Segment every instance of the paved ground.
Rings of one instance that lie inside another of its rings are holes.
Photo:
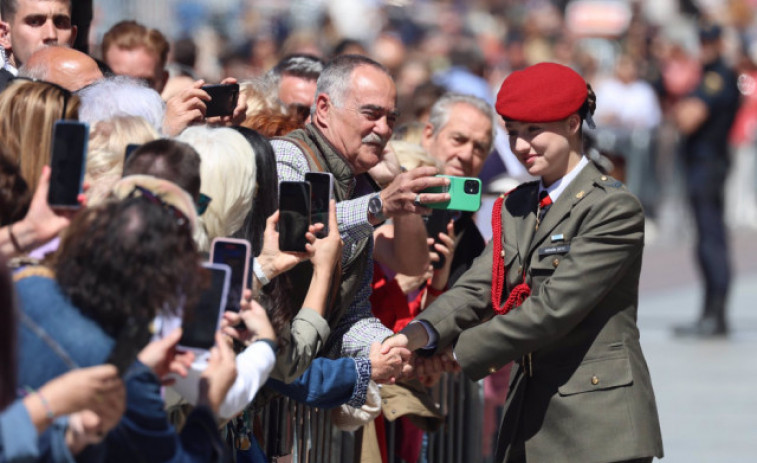
[[[732,255],[734,259],[735,279],[730,305],[733,334],[728,340],[712,341],[681,340],[673,337],[670,328],[673,324],[694,319],[698,315],[701,293],[694,264],[690,233],[682,226],[682,231],[662,233],[655,242],[646,247],[642,275],[639,317],[643,348],[649,364],[656,393],[662,428],[665,451],[664,463],[694,463],[703,462],[752,463],[757,461],[757,231],[740,230],[733,233]]]

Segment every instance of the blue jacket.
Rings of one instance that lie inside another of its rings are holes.
[[[38,436],[37,431],[24,405],[19,399],[0,413],[0,463],[54,462],[74,463],[74,460],[65,443],[65,431],[67,424],[67,418],[61,418],[55,421],[43,434]]]
[[[127,392],[126,412],[116,428],[111,431],[103,443],[94,448],[90,447],[77,460],[117,462],[207,462],[219,459],[224,448],[214,417],[210,411],[201,407],[196,407],[187,419],[187,425],[178,435],[168,421],[163,405],[158,378],[145,366],[136,361],[123,377]],[[70,303],[52,278],[31,276],[19,280],[16,285],[21,314],[19,337],[19,385],[35,388],[72,368],[94,366],[105,362],[114,344],[114,340]]]
[[[355,407],[361,407],[365,401],[367,386],[367,380],[364,385],[362,380],[366,375],[358,375],[358,369],[362,368],[368,371],[367,379],[370,379],[370,360],[363,358],[347,358],[331,359],[319,357],[313,360],[309,368],[298,378],[289,384],[273,379],[267,381],[266,386],[296,401],[313,407],[326,408],[333,408],[346,403]]]

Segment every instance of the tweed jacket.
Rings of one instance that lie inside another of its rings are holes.
[[[604,175],[590,162],[564,190],[535,231],[538,182],[526,183],[506,196],[502,209],[502,239],[506,270],[503,302],[512,288],[526,279],[531,288],[530,298],[504,316],[493,313],[491,296],[493,249],[492,242],[457,283],[417,318],[431,324],[439,335],[437,349],[454,344],[454,353],[466,375],[477,380],[516,360],[498,440],[497,462],[505,462],[515,452],[525,452],[527,462],[614,462],[663,454],[658,415],[649,372],[641,349],[637,324],[638,288],[644,240],[644,215],[639,202],[619,181]]]

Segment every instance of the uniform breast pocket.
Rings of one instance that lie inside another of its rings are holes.
[[[561,243],[559,244],[550,244],[537,248],[532,259],[531,270],[532,277],[542,277],[551,275],[559,266],[562,261],[570,251],[570,243]]]

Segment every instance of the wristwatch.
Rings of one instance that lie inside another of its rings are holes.
[[[368,204],[368,212],[375,218],[380,222],[386,221],[387,217],[383,213],[383,202],[380,196],[380,193],[376,193],[369,199]]]

